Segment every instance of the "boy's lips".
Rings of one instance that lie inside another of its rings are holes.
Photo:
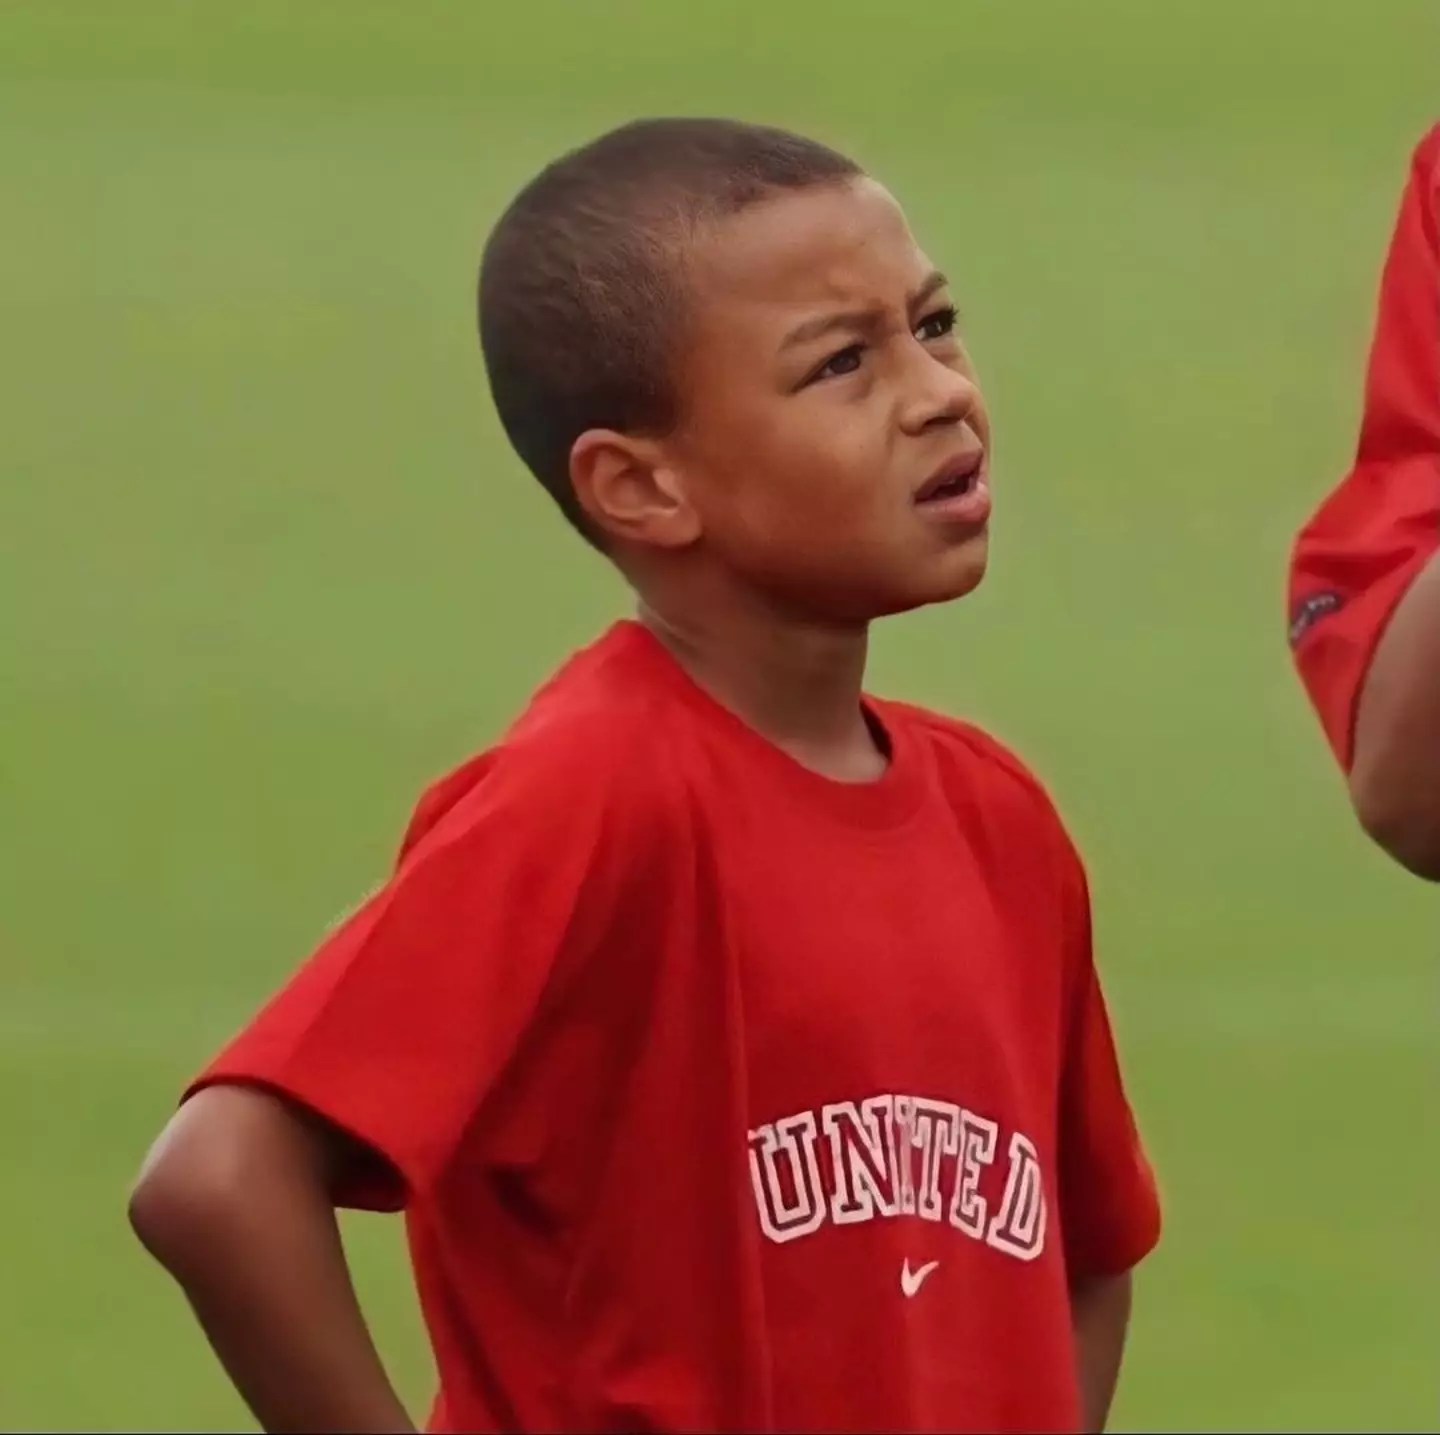
[[[989,518],[991,501],[983,447],[976,445],[944,462],[920,487],[914,495],[914,504],[926,515],[943,521],[967,524],[982,524]]]

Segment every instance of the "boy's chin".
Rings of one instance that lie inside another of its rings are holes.
[[[907,592],[895,594],[893,605],[876,616],[890,616],[926,607],[950,603],[967,596],[981,585],[988,569],[987,545],[983,536],[972,546],[967,546],[966,553],[954,555],[943,571],[927,575],[927,581],[917,584]]]

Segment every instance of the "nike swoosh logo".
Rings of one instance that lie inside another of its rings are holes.
[[[939,1261],[930,1261],[912,1272],[907,1256],[902,1266],[900,1281],[902,1292],[906,1298],[914,1298],[927,1278],[938,1267]]]

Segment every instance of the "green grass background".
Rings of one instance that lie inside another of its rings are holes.
[[[993,578],[964,606],[893,622],[876,637],[875,687],[977,717],[1019,748],[1055,790],[1092,864],[1102,951],[1133,1090],[1168,1197],[1168,1238],[1143,1277],[1117,1424],[1132,1429],[1436,1429],[1432,902],[1358,837],[1283,648],[1282,580],[1290,533],[1348,459],[1375,280],[1410,146],[1439,108],[1440,13],[1433,0],[1194,0],[598,1],[281,0],[0,2],[0,1198],[0,1427],[196,1430],[244,1420],[173,1290],[127,1235],[124,1190],[180,1084],[385,865],[419,785],[490,738],[556,661],[624,607],[616,581],[570,537],[500,442],[472,335],[471,274],[483,233],[508,195],[552,153],[638,111],[726,112],[796,125],[854,150],[897,189],[934,256],[955,276],[998,425],[998,505]],[[395,1225],[372,1217],[349,1225],[375,1327],[408,1395],[420,1404],[431,1379]]]

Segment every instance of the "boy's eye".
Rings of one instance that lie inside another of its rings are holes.
[[[830,356],[812,375],[812,381],[841,376],[855,372],[859,368],[864,347],[858,343],[847,347]]]
[[[954,306],[947,306],[926,316],[916,328],[916,335],[923,341],[930,341],[946,337],[954,333],[959,315]]]
[[[805,381],[806,385],[855,373],[861,366],[865,350],[865,344],[855,343],[834,353],[815,369]],[[957,326],[959,313],[954,306],[945,306],[924,317],[913,331],[921,342],[929,343],[952,336]]]

